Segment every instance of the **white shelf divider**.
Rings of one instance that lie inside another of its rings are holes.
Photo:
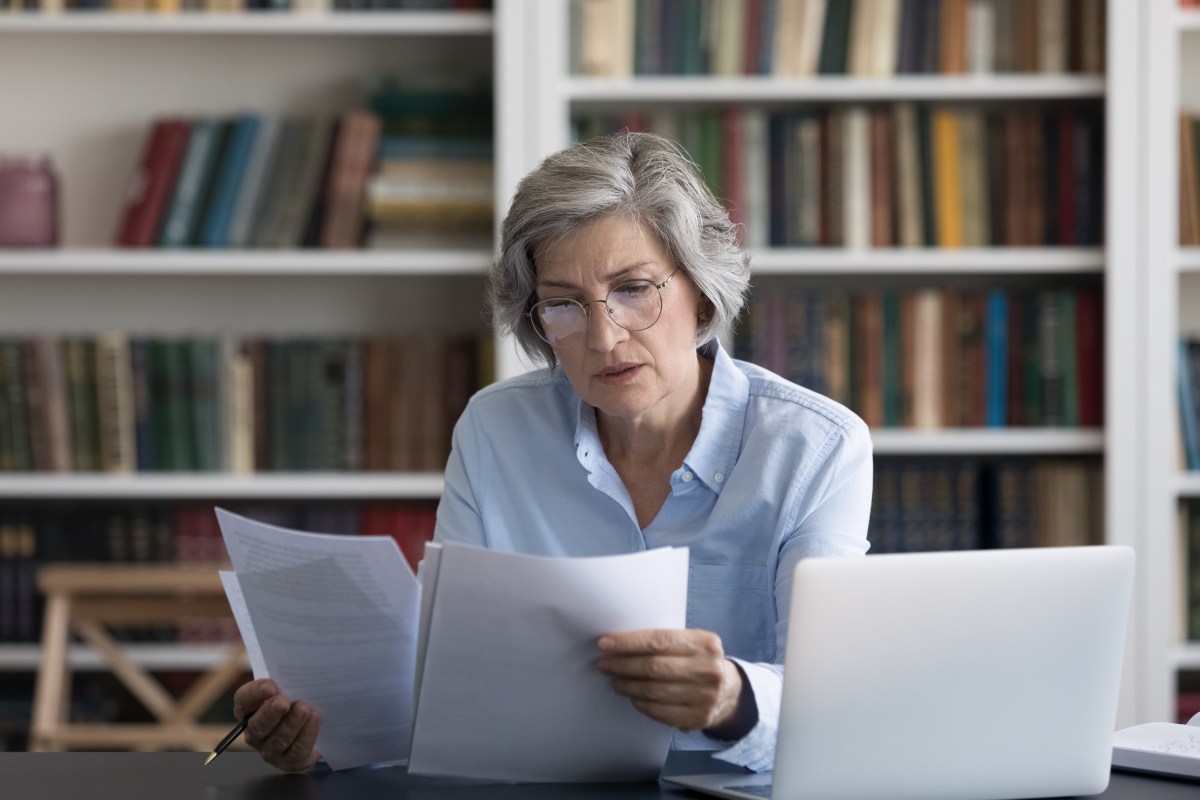
[[[269,12],[214,13],[210,12],[148,13],[129,12],[115,13],[69,12],[55,13],[24,13],[0,16],[0,32],[57,34],[62,33],[106,34],[219,34],[335,36],[342,35],[415,35],[490,35],[494,29],[492,13],[480,11],[447,12],[429,11],[401,11]]]
[[[368,250],[208,250],[63,249],[0,252],[0,275],[197,275],[201,276],[258,275],[367,275],[378,276],[401,275],[437,276],[450,275],[484,275],[491,261],[491,253],[485,250],[435,249],[386,251]]]
[[[568,100],[578,105],[610,103],[622,104],[720,102],[743,103],[792,103],[808,101],[847,102],[886,100],[967,100],[971,101],[1099,98],[1105,95],[1106,81],[1102,76],[1061,75],[986,75],[957,77],[901,75],[887,78],[865,78],[849,76],[822,76],[818,78],[779,78],[771,76],[722,77],[699,75],[682,77],[639,76],[627,79],[610,79],[571,77],[563,83]]]
[[[1101,248],[971,248],[961,249],[927,248],[918,249],[886,248],[853,250],[840,248],[781,248],[756,250],[750,253],[755,274],[837,273],[842,272],[914,274],[919,273],[952,273],[959,275],[966,273],[1102,273],[1106,261]]]
[[[158,643],[139,643],[123,645],[122,650],[136,663],[150,670],[206,670],[219,665],[229,656],[232,645],[223,643],[205,644],[191,644],[171,642]],[[41,661],[41,646],[35,643],[9,644],[0,647],[0,672],[22,672],[37,671]],[[74,645],[68,648],[68,663],[74,671],[96,671],[109,669],[96,651],[84,645]]]
[[[978,455],[982,456],[993,455],[1096,455],[1104,451],[1104,432],[1096,429],[976,428],[974,429],[950,430],[873,429],[871,433],[875,455]]]
[[[0,475],[0,499],[42,500],[53,499],[290,499],[431,499],[441,497],[444,476],[439,472],[416,473],[301,473],[238,475],[191,473],[126,475],[25,473]]]

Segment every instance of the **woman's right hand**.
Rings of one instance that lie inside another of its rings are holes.
[[[276,684],[271,679],[259,679],[247,683],[238,688],[234,696],[234,713],[240,719],[249,717],[244,735],[245,742],[257,751],[266,762],[284,771],[302,771],[312,766],[321,757],[315,746],[320,726],[320,713],[299,701],[291,701],[280,693]]]

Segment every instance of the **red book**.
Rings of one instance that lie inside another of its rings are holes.
[[[363,225],[363,199],[368,178],[375,165],[377,148],[382,129],[381,117],[373,112],[355,109],[342,116],[333,150],[326,196],[326,214],[322,222],[320,241],[321,247],[350,249],[358,247]]]
[[[160,226],[172,194],[187,145],[190,129],[189,122],[179,119],[162,119],[154,123],[137,169],[132,178],[127,192],[122,220],[115,244],[125,247],[150,247],[156,245]]]
[[[721,184],[724,190],[726,208],[731,220],[737,227],[739,239],[745,246],[746,206],[742,132],[744,111],[739,108],[730,108],[721,112],[722,144]]]
[[[1066,246],[1076,244],[1075,174],[1074,138],[1075,134],[1075,114],[1069,109],[1060,110],[1058,121],[1058,174],[1057,178],[1058,224],[1059,244]]]

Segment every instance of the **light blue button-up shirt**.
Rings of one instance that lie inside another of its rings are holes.
[[[699,352],[715,361],[698,435],[682,465],[671,474],[671,492],[655,519],[642,530],[628,492],[606,456],[598,436],[595,409],[582,401],[560,370],[540,370],[497,383],[475,394],[456,426],[437,521],[435,539],[528,554],[577,557],[626,553],[664,546],[688,547],[690,553],[687,626],[715,632],[748,679],[758,708],[758,722],[748,735],[732,743],[698,733],[675,735],[674,748],[722,750],[717,757],[760,771],[772,768],[782,686],[782,671],[793,569],[800,558],[864,555],[872,489],[871,439],[865,423],[845,407],[749,363],[732,360],[714,339]]]

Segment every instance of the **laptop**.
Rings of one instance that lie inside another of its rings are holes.
[[[881,555],[857,559],[807,559],[796,565],[774,773],[663,776],[662,780],[726,798],[813,800],[992,800],[1098,794],[1107,787],[1135,558],[1128,546],[1077,547]]]

